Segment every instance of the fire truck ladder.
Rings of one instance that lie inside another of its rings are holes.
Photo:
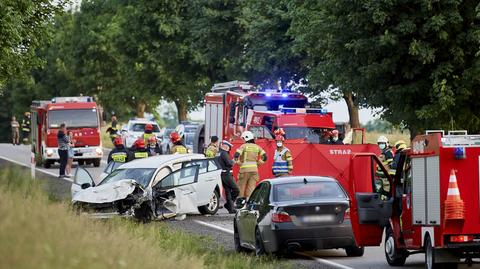
[[[246,92],[249,90],[253,89],[253,85],[252,85],[247,81],[229,81],[231,82],[218,83],[214,84],[212,88],[211,89],[212,92],[218,92],[235,91]]]

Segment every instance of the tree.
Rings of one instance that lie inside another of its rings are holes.
[[[309,74],[310,82],[316,81],[323,86],[333,85],[343,91],[347,89],[355,93],[359,103],[382,108],[382,117],[395,124],[405,123],[413,136],[423,129],[430,128],[457,128],[480,131],[480,117],[475,113],[479,103],[477,98],[480,86],[480,4],[475,0],[455,1],[420,1],[406,0],[384,1],[367,0],[363,1],[329,0],[317,1],[294,1],[292,9],[295,15],[293,35],[297,37],[300,48],[307,49],[310,57],[318,56],[312,63],[313,72]],[[311,44],[310,48],[304,44]]]
[[[5,84],[7,79],[17,76],[21,73],[28,72],[30,68],[40,66],[43,61],[35,55],[35,50],[51,38],[51,26],[54,16],[62,11],[65,1],[55,1],[55,3],[49,0],[24,1],[8,0],[4,0],[0,2],[0,89]]]

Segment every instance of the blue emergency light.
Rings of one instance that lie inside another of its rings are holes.
[[[461,159],[465,159],[466,157],[466,152],[465,147],[455,147],[454,149],[454,153],[455,159],[459,160]]]

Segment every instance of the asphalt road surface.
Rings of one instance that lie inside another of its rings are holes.
[[[345,250],[328,250],[302,253],[286,258],[292,263],[300,267],[309,268],[335,268],[346,269],[350,268],[361,269],[375,269],[392,268],[387,263],[384,256],[383,246],[378,247],[367,247],[363,257],[352,258],[346,257]],[[186,231],[190,233],[211,236],[217,244],[221,245],[228,251],[234,251],[233,246],[233,215],[230,215],[222,208],[216,216],[189,215],[184,221],[168,221],[172,228]],[[69,199],[70,191],[71,179],[58,179],[58,164],[49,169],[37,167],[36,172],[47,180],[47,190],[53,195],[65,199]],[[10,144],[0,144],[0,167],[13,163],[28,168],[30,167],[30,146],[14,146]],[[412,268],[417,269],[424,268],[424,254],[416,254],[408,258],[404,268]],[[105,167],[108,151],[106,151],[100,167],[96,168],[92,166],[84,166],[91,174],[95,179],[99,176]],[[463,265],[458,268],[466,268]]]

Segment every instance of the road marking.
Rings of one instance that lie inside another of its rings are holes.
[[[19,165],[22,166],[29,168],[31,167],[30,164],[25,164],[15,160],[2,156],[0,156],[0,158],[5,160]],[[38,171],[52,176],[56,178],[58,177],[58,175],[52,172],[39,168],[34,168]],[[72,183],[73,181],[73,180],[69,178],[59,178]]]
[[[319,258],[305,253],[299,252],[295,252],[296,254],[307,257],[319,263],[336,268],[341,269],[354,269],[354,268],[342,265],[338,263]],[[192,221],[201,225],[225,232],[232,235],[234,234],[234,231],[217,225],[198,220],[194,220]]]
[[[297,254],[302,256],[307,257],[319,263],[336,268],[341,269],[354,269],[354,268],[339,264],[339,263],[334,262],[319,258],[305,253],[299,252],[294,252]]]
[[[225,228],[209,223],[198,220],[193,220],[193,222],[195,222],[201,225],[222,231],[232,235],[234,234],[234,231],[229,229]]]

